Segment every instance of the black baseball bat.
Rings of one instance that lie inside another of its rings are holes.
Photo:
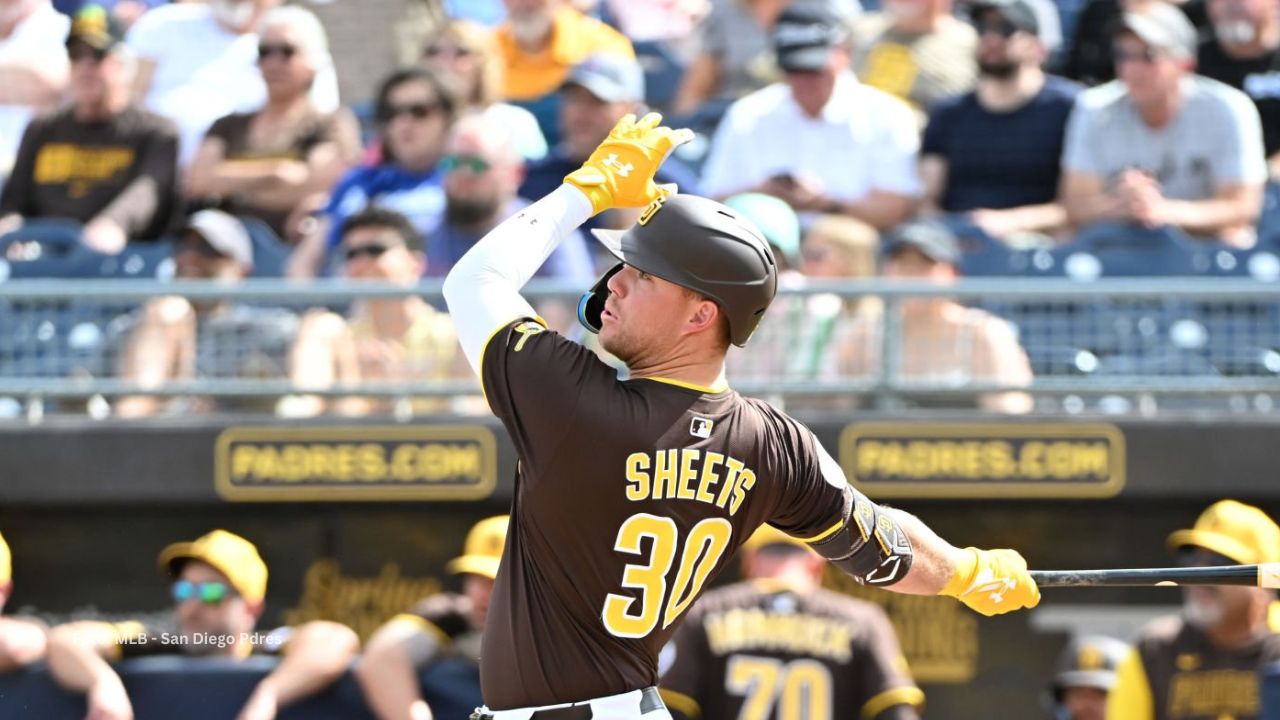
[[[1061,570],[1038,570],[1029,572],[1039,587],[1088,587],[1092,586],[1131,587],[1195,585],[1233,585],[1280,588],[1280,562],[1248,565],[1164,568]]]

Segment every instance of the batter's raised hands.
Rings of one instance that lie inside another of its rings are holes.
[[[687,129],[674,129],[660,125],[662,118],[659,113],[649,113],[638,121],[632,113],[620,119],[608,136],[584,163],[582,167],[566,176],[565,181],[579,188],[590,200],[595,214],[611,208],[642,208],[669,191],[655,183],[654,177],[660,165],[675,148],[693,138],[693,132]]]

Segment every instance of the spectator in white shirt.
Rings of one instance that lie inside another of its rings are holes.
[[[818,213],[849,215],[882,230],[909,217],[922,191],[916,167],[919,140],[915,116],[906,104],[884,92],[859,83],[849,70],[848,34],[837,13],[825,4],[797,3],[784,12],[773,29],[772,44],[785,79],[734,102],[717,131],[704,171],[702,192],[719,199],[744,191],[762,192],[782,198],[798,211],[807,226]]]
[[[26,126],[34,112],[52,107],[57,101],[68,80],[69,67],[64,45],[70,26],[70,18],[57,12],[49,0],[0,0],[0,179],[8,174]]]
[[[228,114],[252,112],[266,104],[266,87],[257,66],[259,38],[254,30],[267,11],[279,4],[281,0],[210,0],[200,3],[177,3],[159,7],[143,15],[130,30],[126,40],[140,59],[135,91],[148,109],[171,118],[179,125],[181,138],[180,161],[185,166],[190,162],[205,132],[214,121]],[[313,107],[324,114],[338,108],[337,80],[330,57],[320,60],[310,94]]]

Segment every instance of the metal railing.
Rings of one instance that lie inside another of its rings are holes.
[[[1280,395],[1280,284],[1243,279],[1168,278],[1079,282],[1057,278],[964,280],[948,286],[884,281],[811,282],[800,288],[785,288],[746,350],[730,350],[729,380],[740,392],[780,399],[853,397],[866,405],[963,404],[990,393],[1025,391],[1041,397],[1125,395],[1178,396],[1216,402],[1229,400],[1237,408],[1270,409],[1263,396]],[[248,281],[233,285],[192,281],[16,280],[0,284],[0,394],[24,402],[36,398],[78,399],[135,395],[270,399],[299,393],[323,397],[434,398],[479,394],[479,384],[467,375],[403,376],[401,380],[300,387],[289,380],[289,356],[299,317],[312,307],[327,307],[341,313],[353,302],[419,295],[439,306],[440,281],[427,281],[415,287],[333,282]],[[179,296],[198,306],[229,300],[235,322],[200,321],[195,372],[188,378],[144,386],[120,376],[123,359],[146,306],[161,296]],[[559,301],[568,318],[581,288],[535,280],[524,291],[534,304]],[[1008,370],[1020,364],[1001,337],[1021,346],[1033,375],[1027,385]],[[923,301],[953,299],[951,324],[931,319]]]

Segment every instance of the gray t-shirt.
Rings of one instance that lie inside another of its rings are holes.
[[[1140,169],[1155,176],[1168,199],[1201,200],[1212,198],[1216,188],[1230,184],[1265,182],[1267,175],[1260,122],[1256,109],[1246,95],[1222,83],[1191,74],[1182,80],[1183,105],[1174,120],[1159,130],[1146,126],[1123,84],[1118,80],[1080,93],[1068,125],[1063,158],[1064,170],[1098,176],[1109,182],[1125,169]]]

